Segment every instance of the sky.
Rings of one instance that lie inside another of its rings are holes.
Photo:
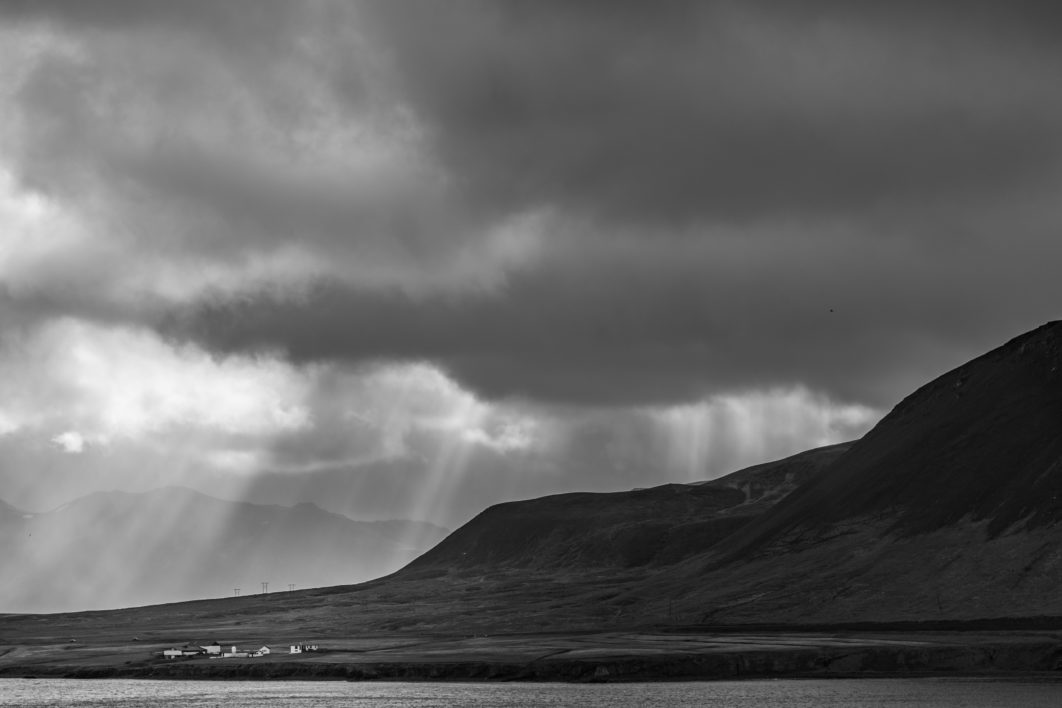
[[[1062,14],[1041,3],[964,1],[654,2],[235,0],[0,0],[0,499],[39,512],[95,490],[188,486],[225,498],[277,503],[309,501],[356,518],[416,518],[453,528],[495,502],[573,490],[606,491],[708,478],[819,445],[857,438],[918,385],[1058,315],[1062,169]]]

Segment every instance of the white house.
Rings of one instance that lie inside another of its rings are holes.
[[[318,644],[298,644],[296,645],[291,645],[289,653],[292,654],[296,654],[306,652],[313,652],[318,651]]]
[[[212,644],[200,647],[206,654],[211,655],[220,655],[222,652],[222,648],[219,643],[215,641]]]
[[[259,657],[267,655],[271,653],[270,647],[266,646],[262,646],[261,648],[251,653],[251,657]]]
[[[163,651],[162,654],[165,658],[173,659],[178,658],[183,656],[183,650],[175,648],[171,648]]]

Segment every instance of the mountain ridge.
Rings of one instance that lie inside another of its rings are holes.
[[[711,480],[694,483],[672,483],[649,488],[603,493],[575,492],[492,505],[399,572],[406,573],[431,567],[465,571],[481,566],[500,565],[536,569],[594,567],[628,568],[671,564],[695,554],[722,540],[785,496],[848,448],[851,443],[841,443],[798,453],[779,460],[763,463]]]
[[[802,482],[778,501],[771,493],[797,481],[772,462],[701,484],[673,485],[624,493],[562,495],[496,506],[454,532],[442,543],[392,575],[358,585],[141,609],[127,614],[182,628],[196,617],[207,623],[226,607],[271,626],[293,627],[322,636],[354,636],[365,631],[398,634],[606,630],[663,625],[839,627],[856,624],[940,626],[988,619],[1001,628],[1009,622],[1062,617],[1062,555],[1054,492],[1062,483],[1056,452],[1060,430],[1062,326],[1052,322],[934,379],[903,400],[867,435],[856,442],[785,458],[792,464],[820,456]],[[666,556],[667,545],[638,548],[662,511],[673,529],[688,520],[740,519],[733,532],[706,543],[678,542],[676,558]],[[597,540],[622,549],[628,543],[617,531],[631,528],[636,562],[614,548],[602,563]],[[498,512],[534,511],[518,525],[490,517]],[[769,480],[759,497],[744,490],[757,476]]]
[[[933,379],[899,402],[870,432],[857,441],[828,449],[816,472],[746,517],[733,493],[778,469],[783,459],[695,485],[673,485],[609,495],[562,495],[492,507],[394,576],[414,580],[418,571],[432,566],[459,586],[462,577],[489,577],[502,571],[506,580],[495,593],[526,578],[538,584],[575,583],[579,573],[591,574],[600,588],[612,572],[614,592],[587,591],[587,618],[628,617],[641,611],[656,615],[659,598],[667,598],[668,613],[715,623],[827,623],[968,620],[980,617],[1062,616],[1062,599],[1053,591],[1062,581],[1062,551],[1055,551],[1062,508],[1062,323],[1056,320],[1026,333]],[[672,533],[698,513],[718,531],[711,539],[676,536],[677,553],[669,541],[650,543],[645,539],[663,528]],[[679,496],[690,489],[713,490],[686,517],[659,501],[663,495]],[[640,555],[601,563],[610,547],[639,549]],[[582,511],[581,526],[570,519]],[[799,453],[795,460],[824,451]],[[786,478],[776,475],[768,488]]]
[[[847,518],[885,514],[891,509],[897,509],[896,528],[912,534],[944,528],[969,515],[973,521],[989,519],[987,531],[993,538],[1024,518],[1027,525],[1035,526],[1062,521],[1062,322],[1053,320],[931,380],[900,401],[893,410],[819,476],[778,505],[769,516],[736,537],[733,554],[742,553],[790,529],[828,526]]]

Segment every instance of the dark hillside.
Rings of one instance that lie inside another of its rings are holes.
[[[814,450],[707,482],[607,494],[569,494],[491,507],[398,573],[362,585],[100,614],[99,623],[150,615],[173,635],[193,621],[231,623],[230,633],[250,618],[269,626],[361,637],[367,632],[476,633],[600,630],[658,625],[835,627],[842,626],[964,626],[990,619],[993,627],[1037,627],[1062,617],[1062,549],[1059,544],[1062,407],[1062,325],[1052,322],[920,387],[859,442]],[[73,614],[53,623],[83,621]]]
[[[433,568],[461,569],[507,567],[543,570],[612,567],[627,568],[674,563],[706,550],[746,524],[838,457],[850,442],[800,453],[782,460],[758,465],[706,483],[670,484],[652,488],[612,493],[572,493],[501,504],[489,508],[407,567],[411,571]]]
[[[822,471],[836,460],[855,443],[850,441],[808,450],[786,458],[749,467],[713,480],[697,483],[706,486],[738,489],[745,494],[746,504],[758,504],[765,509],[775,504]]]
[[[923,386],[908,397],[828,469],[741,533],[740,553],[789,531],[823,529],[846,519],[888,518],[907,535],[945,528],[962,520],[985,521],[990,538],[1017,524],[1029,529],[1062,520],[1062,323],[1052,322],[1017,338]]]

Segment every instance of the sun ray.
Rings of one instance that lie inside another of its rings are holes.
[[[810,446],[820,446],[858,437],[880,417],[880,412],[865,406],[839,404],[801,387],[796,387],[714,397],[693,403],[648,410],[649,416],[655,422],[656,435],[663,459],[676,480],[691,481],[713,477],[770,459],[792,454]]]

